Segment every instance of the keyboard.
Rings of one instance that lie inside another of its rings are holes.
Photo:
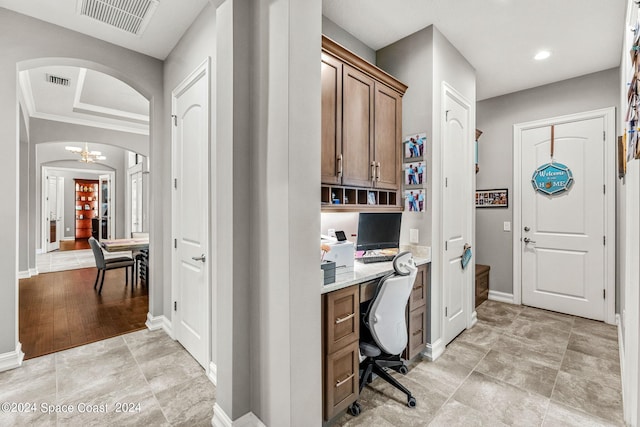
[[[359,259],[362,262],[366,264],[371,263],[392,261],[394,259],[395,255],[374,255],[372,256],[365,256]]]

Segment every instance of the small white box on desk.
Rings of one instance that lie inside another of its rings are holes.
[[[323,239],[322,243],[330,246],[330,251],[324,254],[324,261],[334,261],[336,264],[336,274],[347,272],[353,272],[355,250],[353,242],[347,241],[340,242],[333,240],[327,240]]]

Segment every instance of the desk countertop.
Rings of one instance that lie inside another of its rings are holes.
[[[327,285],[323,285],[321,293],[323,294],[345,288],[357,284],[366,282],[383,276],[393,270],[392,261],[366,264],[356,261],[354,263],[354,271],[347,273],[336,273],[336,282]],[[414,257],[417,266],[431,262],[430,256],[426,258]]]

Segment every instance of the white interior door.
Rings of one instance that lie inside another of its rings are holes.
[[[98,189],[99,193],[99,236],[99,240],[107,240],[116,238],[115,233],[115,196],[114,192],[115,188],[112,175],[110,174],[99,176],[99,185]]]
[[[143,189],[143,182],[142,163],[129,168],[129,194],[130,198],[129,202],[130,214],[129,220],[130,228],[129,226],[131,232],[143,232],[143,200],[144,196]]]
[[[523,130],[521,147],[521,256],[522,304],[599,320],[603,320],[605,311],[605,194],[604,139],[605,123],[603,117],[599,117],[554,125],[554,160],[567,166],[573,174],[574,183],[568,191],[551,196],[535,191],[531,181],[535,169],[550,161],[551,145],[551,126],[546,125],[536,128]]]
[[[469,264],[466,269],[462,269],[461,260],[465,244],[471,244],[472,216],[472,207],[471,202],[473,198],[470,177],[473,167],[470,155],[473,142],[469,127],[469,105],[450,91],[444,90],[445,123],[443,129],[442,161],[444,184],[442,202],[442,233],[444,240],[442,275],[444,303],[444,339],[446,345],[467,327],[468,317],[470,308],[469,300],[471,293],[473,263]]]
[[[64,226],[63,222],[64,196],[64,178],[50,175],[46,176],[46,186],[44,210],[44,218],[46,234],[46,246],[47,252],[59,249],[60,244],[60,240],[63,236],[63,232]]]
[[[208,269],[209,247],[208,229],[209,219],[209,109],[208,105],[209,83],[208,62],[199,68],[173,91],[173,108],[174,192],[173,204],[175,245],[173,260],[173,292],[174,302],[173,325],[176,339],[184,346],[203,367],[207,368],[209,362],[210,312],[209,308],[210,290]]]

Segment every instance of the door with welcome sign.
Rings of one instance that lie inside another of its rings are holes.
[[[604,198],[604,118],[599,117],[527,129],[522,131],[521,162],[521,254],[522,304],[599,320],[604,320],[605,252],[603,238],[605,234]]]

